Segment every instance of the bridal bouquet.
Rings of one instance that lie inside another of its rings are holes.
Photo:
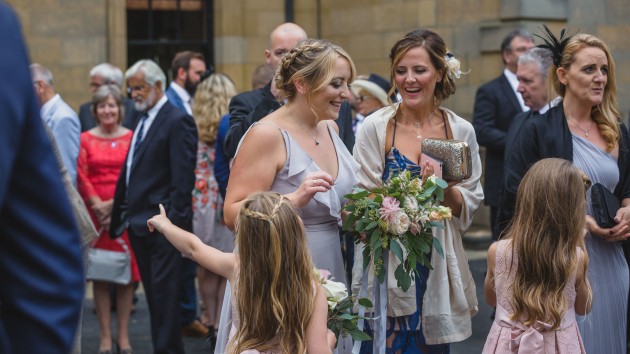
[[[314,269],[315,273],[326,293],[328,304],[328,327],[338,338],[350,335],[354,341],[361,341],[372,340],[369,336],[358,328],[358,320],[364,318],[352,313],[353,303],[353,299],[348,294],[347,289],[344,283],[332,281],[330,271]],[[364,307],[369,308],[373,306],[370,299],[362,298],[357,301]]]
[[[432,227],[444,227],[443,220],[452,218],[450,208],[439,205],[444,198],[444,193],[447,183],[433,175],[424,180],[411,176],[410,171],[402,171],[381,186],[370,191],[358,188],[345,197],[351,201],[343,208],[350,213],[343,224],[343,230],[356,233],[355,244],[364,240],[360,235],[365,235],[363,255],[363,270],[367,269],[372,259],[374,264],[374,271],[381,284],[385,278],[383,254],[390,250],[401,262],[394,273],[399,288],[406,292],[409,288],[418,263],[431,268],[428,255],[433,247],[442,258],[443,252],[440,241],[433,236]]]

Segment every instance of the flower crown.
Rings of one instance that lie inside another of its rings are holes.
[[[561,62],[563,53],[566,46],[570,40],[574,35],[566,36],[565,37],[566,27],[561,30],[559,38],[556,38],[549,28],[543,23],[544,37],[536,34],[533,34],[544,41],[544,44],[538,45],[538,47],[550,50],[552,54],[552,58],[553,62],[556,67],[560,67]]]

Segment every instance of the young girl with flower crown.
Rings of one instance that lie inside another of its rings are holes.
[[[328,307],[325,293],[315,275],[302,221],[288,199],[272,192],[261,192],[253,195],[244,201],[236,220],[236,247],[238,253],[225,253],[205,244],[196,236],[173,225],[166,216],[164,207],[160,204],[160,213],[147,221],[149,229],[159,231],[180,251],[203,267],[228,279],[233,286],[232,291],[233,318],[227,353],[331,353],[336,341],[334,334],[326,328]]]
[[[591,311],[591,288],[587,278],[588,254],[584,251],[585,219],[585,192],[590,185],[590,180],[567,160],[555,158],[539,160],[526,174],[518,189],[513,223],[504,239],[493,244],[488,251],[488,269],[485,280],[484,291],[487,302],[492,306],[496,306],[496,315],[482,353],[586,353],[576,322],[576,314],[584,315]]]

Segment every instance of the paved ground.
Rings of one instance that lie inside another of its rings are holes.
[[[472,320],[472,336],[463,342],[455,343],[451,344],[451,354],[462,354],[481,353],[488,333],[492,324],[490,317],[492,308],[487,305],[483,293],[483,280],[485,276],[486,266],[485,251],[482,259],[470,260],[469,264],[476,284],[477,296],[479,303],[479,312]]]
[[[451,344],[451,354],[461,354],[480,353],[483,347],[488,332],[492,323],[490,319],[491,308],[485,302],[483,295],[483,281],[486,269],[486,251],[487,245],[484,241],[470,240],[466,243],[470,266],[476,285],[480,311],[473,319],[473,335],[465,341]],[[149,316],[146,301],[140,289],[140,295],[135,314],[131,316],[129,327],[132,346],[136,354],[152,353],[152,348],[149,327]],[[98,352],[99,337],[96,317],[93,313],[93,303],[90,292],[88,289],[84,309],[82,348],[82,354],[94,354]],[[212,353],[212,348],[207,339],[186,337],[184,340],[186,353],[191,354]],[[115,329],[112,325],[112,333],[115,333]]]
[[[147,304],[144,296],[140,294],[135,313],[131,317],[129,325],[131,345],[135,354],[153,353],[149,328],[150,324]],[[99,340],[98,327],[96,316],[93,312],[93,302],[88,293],[88,297],[85,301],[82,337],[82,354],[94,354],[98,353]],[[206,354],[212,352],[211,345],[207,339],[201,338],[184,337],[185,352],[188,354]],[[112,332],[115,336],[115,325],[112,323]]]

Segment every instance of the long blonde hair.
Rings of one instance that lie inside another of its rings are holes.
[[[598,126],[601,135],[606,142],[606,149],[608,152],[612,151],[619,141],[620,135],[620,129],[619,124],[621,119],[616,100],[617,89],[616,85],[615,68],[614,60],[608,47],[602,40],[590,34],[581,33],[572,36],[562,52],[560,66],[568,70],[571,65],[575,60],[575,56],[580,50],[590,47],[599,48],[605,53],[608,63],[607,83],[604,89],[603,99],[601,103],[592,107],[591,116]],[[555,64],[550,71],[550,83],[553,87],[558,95],[564,98],[566,91],[566,86],[560,82],[557,73]]]
[[[306,333],[311,317],[314,305],[314,295],[316,280],[313,271],[313,265],[307,244],[305,230],[297,211],[285,197],[273,192],[261,192],[253,195],[244,202],[236,221],[236,244],[239,251],[240,267],[236,288],[237,308],[240,315],[240,324],[233,339],[228,346],[228,353],[239,353],[248,349],[255,349],[262,352],[280,347],[282,354],[299,353],[306,353]]]
[[[553,330],[557,329],[568,306],[567,301],[562,293],[569,279],[576,272],[579,261],[576,247],[581,247],[584,251],[585,199],[585,191],[590,185],[588,178],[567,160],[555,158],[548,158],[536,162],[525,175],[518,189],[514,220],[506,236],[512,240],[512,251],[517,255],[518,263],[512,288],[511,301],[514,311],[510,318],[515,321],[524,318],[523,322],[527,327],[539,320],[550,324]],[[590,287],[586,278],[589,292],[590,303]]]
[[[210,146],[215,142],[219,123],[222,117],[228,113],[228,108],[231,98],[236,95],[236,89],[231,79],[226,75],[219,73],[213,73],[199,84],[194,97],[193,116],[197,122],[199,139]]]

